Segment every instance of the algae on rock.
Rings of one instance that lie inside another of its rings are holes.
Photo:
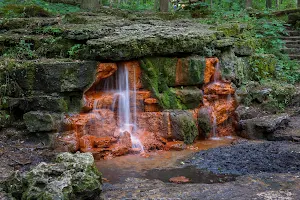
[[[18,199],[47,199],[51,200],[60,199],[66,200],[77,199],[79,200],[100,198],[102,187],[102,183],[101,174],[95,166],[94,163],[94,159],[91,153],[78,153],[74,154],[68,153],[62,153],[57,156],[55,163],[41,163],[26,174],[15,173],[8,180],[1,185],[2,188],[8,195]]]

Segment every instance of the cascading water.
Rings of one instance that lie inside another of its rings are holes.
[[[111,105],[104,105],[104,106],[100,104],[102,99],[95,99],[94,102],[92,113],[96,116],[97,120],[101,121],[103,117],[99,115],[99,109],[111,109],[112,111],[116,111],[117,115],[116,118],[118,121],[118,130],[115,130],[116,133],[122,135],[126,132],[130,134],[131,141],[132,145],[132,148],[138,149],[139,151],[144,152],[144,149],[142,144],[136,135],[137,128],[136,121],[136,87],[134,83],[133,90],[130,90],[128,69],[124,66],[120,66],[113,76],[111,76],[104,80],[101,86],[102,92],[102,96],[110,95],[114,96]]]
[[[118,110],[119,130],[120,134],[124,134],[122,133],[127,132],[131,135],[132,148],[137,148],[141,150],[142,152],[144,151],[142,143],[140,141],[135,135],[137,129],[136,124],[136,87],[134,84],[132,94],[133,94],[133,98],[130,97],[131,92],[129,88],[129,83],[128,70],[124,67],[119,67],[119,68],[116,73],[116,89],[112,106],[112,109],[114,109],[114,105],[118,102]],[[131,113],[131,104],[133,108],[133,113]]]

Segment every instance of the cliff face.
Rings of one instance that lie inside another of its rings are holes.
[[[227,115],[234,110],[235,102],[230,98],[230,112],[226,112],[227,95],[234,95],[234,90],[228,81],[239,84],[239,75],[247,76],[243,59],[236,56],[233,48],[234,38],[227,37],[220,31],[213,30],[208,26],[189,20],[163,20],[154,16],[140,17],[128,14],[112,13],[104,10],[97,13],[76,13],[54,18],[12,18],[3,20],[0,26],[3,30],[0,34],[0,49],[2,57],[0,68],[0,89],[1,95],[0,108],[6,117],[0,120],[2,128],[12,126],[18,122],[18,126],[22,129],[24,121],[29,132],[42,132],[52,134],[67,129],[69,116],[79,112],[89,112],[92,108],[87,105],[86,100],[93,101],[94,97],[86,98],[91,90],[91,86],[95,87],[101,78],[106,78],[115,73],[116,69],[114,71],[103,69],[103,66],[115,66],[126,65],[132,80],[132,69],[137,70],[138,76],[137,88],[141,111],[145,112],[138,122],[141,126],[148,126],[145,130],[150,133],[154,127],[163,126],[161,135],[166,135],[165,139],[176,138],[191,143],[197,136],[204,137],[211,135],[212,127],[207,124],[202,125],[209,127],[198,129],[198,110],[203,104],[209,107],[218,107],[218,113],[225,116],[217,116],[217,125],[221,124],[228,119]],[[192,128],[191,136],[187,136],[184,130],[176,133],[169,130],[169,126],[178,127],[182,129],[187,126]],[[201,123],[208,121],[213,121],[212,113],[209,108],[203,113],[211,113],[207,119],[200,119]],[[221,61],[210,63],[207,58],[219,57]],[[149,123],[153,118],[162,119],[155,122],[149,129]],[[223,84],[216,84],[206,85],[216,79]],[[173,110],[184,110],[191,110],[180,114]],[[220,63],[220,69],[215,70],[216,62]],[[73,151],[78,149],[78,140]],[[104,103],[109,100],[109,95],[105,98]],[[203,90],[205,94],[203,99]]]

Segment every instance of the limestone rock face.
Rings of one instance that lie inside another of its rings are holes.
[[[245,137],[251,139],[264,139],[269,135],[273,133],[276,130],[282,127],[286,127],[289,121],[289,115],[284,113],[282,114],[274,115],[270,115],[262,117],[258,117],[250,119],[245,120],[241,120],[239,123],[240,129],[241,129],[240,136]]]
[[[184,141],[187,144],[191,144],[195,139],[198,135],[198,132],[196,124],[192,114],[188,111],[181,111],[177,110],[179,111],[171,111],[170,114],[171,125],[172,133],[173,138]]]
[[[101,174],[94,165],[94,160],[91,153],[79,153],[75,154],[67,153],[62,153],[57,156],[55,163],[41,163],[26,174],[15,173],[2,185],[4,191],[15,198],[30,199],[76,199],[80,200],[85,199],[94,199],[100,196],[102,188]]]
[[[58,114],[54,114],[46,112],[34,111],[30,111],[32,112],[25,113],[23,117],[27,128],[30,132],[41,132],[57,130],[57,125],[56,120],[60,117],[56,115]]]

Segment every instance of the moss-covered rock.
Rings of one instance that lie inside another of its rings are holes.
[[[198,127],[200,136],[204,138],[208,138],[212,130],[213,126],[211,120],[211,112],[207,107],[203,107],[199,110],[198,115]]]
[[[170,114],[171,127],[172,133],[172,137],[178,140],[181,140],[185,142],[183,143],[189,144],[193,143],[193,142],[198,135],[198,130],[195,121],[192,114],[188,111],[171,111]]]
[[[215,28],[219,31],[222,31],[226,36],[231,37],[236,36],[242,33],[245,28],[246,30],[247,26],[246,24],[232,23],[228,23],[230,24],[224,24],[220,25],[217,27]]]
[[[9,83],[13,84],[17,84],[20,89],[26,94],[32,94],[32,91],[42,91],[46,93],[60,92],[64,92],[83,91],[89,87],[93,83],[95,76],[97,64],[94,62],[85,61],[79,62],[73,62],[54,60],[44,60],[37,63],[33,61],[22,62],[13,60],[6,60],[0,63],[0,74],[6,74],[7,77],[9,77]],[[0,80],[0,84],[6,84],[6,77],[2,77]]]
[[[165,109],[182,109],[195,108],[201,101],[202,96],[200,90],[194,87],[195,90],[192,93],[189,87],[184,89],[183,86],[191,86],[195,85],[198,86],[202,84],[204,79],[205,61],[205,57],[192,56],[194,57],[180,58],[171,58],[163,57],[151,58],[147,58],[140,60],[140,65],[142,69],[142,77],[144,86],[152,91],[159,101],[159,104]],[[172,88],[175,86],[181,86],[181,88]]]
[[[25,17],[47,17],[51,16],[51,14],[43,8],[37,5],[25,5],[11,4],[7,4],[0,9],[0,16],[9,17],[14,17],[18,16]]]
[[[185,106],[186,109],[193,109],[199,107],[199,106],[203,101],[203,91],[196,87],[184,87],[182,88],[178,88],[174,89],[178,100],[179,100],[181,104]]]
[[[35,111],[31,111],[29,112],[24,114],[23,118],[27,128],[30,132],[44,132],[53,131],[58,129],[58,125],[57,120],[58,120],[60,116],[57,114],[47,112]]]
[[[5,184],[3,188],[5,192],[17,199],[63,199],[67,200],[72,199],[78,199],[78,200],[99,198],[102,190],[102,185],[101,174],[95,166],[93,157],[91,153],[78,153],[74,154],[66,153],[62,153],[57,156],[55,163],[41,163],[26,174],[22,174],[18,173],[11,176]]]
[[[292,103],[292,98],[296,93],[296,89],[293,85],[285,83],[273,81],[262,81],[260,84],[252,81],[253,82],[249,82],[238,89],[237,94],[239,96],[240,102],[246,105],[260,104],[264,110],[274,113],[282,112],[283,109],[288,105]]]
[[[267,135],[273,134],[275,130],[280,129],[278,128],[286,127],[289,121],[289,115],[285,113],[282,114],[272,115],[243,120],[239,121],[240,131],[238,134],[243,137],[250,139],[265,139],[269,136]]]

